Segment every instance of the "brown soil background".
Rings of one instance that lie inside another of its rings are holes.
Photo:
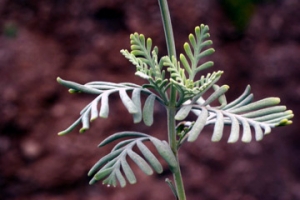
[[[94,97],[86,95],[71,95],[55,81],[57,76],[82,83],[98,80],[107,81],[144,83],[134,75],[135,68],[119,53],[120,49],[129,48],[129,34],[135,32],[144,33],[147,37],[151,37],[160,50],[160,55],[165,55],[166,51],[158,7],[156,0],[112,0],[108,1],[94,0],[89,1],[77,0],[0,0],[0,7],[0,143],[0,199],[5,200],[89,200],[108,199],[112,200],[153,199],[157,200],[174,199],[164,179],[171,176],[167,169],[163,175],[147,176],[137,169],[138,185],[129,185],[125,188],[108,188],[99,183],[92,186],[88,186],[89,179],[86,175],[90,167],[102,156],[109,151],[112,147],[98,149],[97,145],[107,136],[120,130],[136,130],[148,133],[166,140],[165,113],[159,106],[155,111],[155,124],[151,129],[141,124],[133,125],[132,120],[116,96],[111,99],[112,110],[109,119],[99,119],[93,122],[91,129],[85,134],[72,133],[64,137],[59,137],[56,133],[64,129],[78,117],[79,111]],[[242,93],[247,84],[251,84],[256,100],[270,96],[279,96],[284,104],[296,114],[293,126],[275,129],[260,142],[226,144],[227,134],[220,144],[210,142],[211,133],[209,127],[195,143],[184,145],[180,153],[183,174],[188,200],[295,200],[300,199],[300,136],[299,131],[300,75],[300,1],[294,0],[256,2],[245,8],[247,12],[253,12],[248,24],[243,31],[239,32],[233,22],[242,17],[230,18],[231,14],[218,0],[171,0],[170,7],[178,52],[182,52],[182,45],[197,24],[208,24],[216,53],[210,58],[216,63],[213,69],[226,71],[219,83],[231,85],[228,95],[231,100]]]

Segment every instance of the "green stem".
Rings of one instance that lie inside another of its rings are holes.
[[[179,163],[177,143],[176,134],[176,124],[175,120],[176,108],[176,104],[177,94],[176,90],[174,86],[171,86],[170,91],[170,98],[169,103],[167,107],[168,125],[168,138],[169,144],[177,160],[178,164],[178,169],[176,173],[173,173],[173,177],[174,179],[177,196],[179,200],[186,200],[186,197],[183,182]],[[161,13],[164,30],[167,45],[168,53],[168,54],[170,58],[175,57],[176,59],[176,53],[174,37],[173,32],[169,10],[167,0],[158,0],[159,5]]]
[[[159,5],[161,13],[163,25],[166,41],[167,44],[168,54],[171,59],[173,55],[176,59],[176,53],[174,37],[171,21],[170,14],[168,6],[167,0],[158,0]]]
[[[168,123],[168,137],[170,146],[177,160],[178,168],[178,169],[173,175],[174,180],[177,194],[179,200],[186,200],[185,190],[184,187],[181,173],[178,155],[177,143],[176,136],[176,127],[175,120],[176,108],[172,106],[171,108],[170,105],[167,109]]]

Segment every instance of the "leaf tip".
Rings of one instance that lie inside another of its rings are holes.
[[[97,182],[97,180],[93,178],[89,181],[89,185],[92,185]]]
[[[251,141],[251,137],[250,139],[248,138],[246,139],[242,139],[242,142],[246,143],[250,143]]]
[[[276,97],[272,97],[274,98],[271,98],[274,103],[275,104],[279,104],[281,102],[280,98]]]
[[[186,41],[183,46],[184,48],[185,49],[189,47],[189,45]]]
[[[63,131],[62,131],[58,133],[58,136],[62,136],[68,133],[69,132]]]
[[[100,112],[99,116],[100,118],[104,118],[104,119],[108,118],[108,112],[104,111],[106,112]]]
[[[280,121],[276,126],[285,126],[289,125],[293,123],[292,120],[286,119],[284,119]]]
[[[62,82],[62,79],[59,77],[57,77],[56,80],[59,84],[60,83]]]
[[[187,140],[189,142],[194,142],[195,141],[197,137],[195,137],[192,135],[190,135]]]
[[[226,91],[229,90],[230,86],[228,85],[223,85],[222,88],[223,86]]]
[[[68,91],[70,94],[81,93],[81,91],[78,91],[74,89],[69,89]]]
[[[84,133],[88,128],[82,128],[78,131],[81,133]]]
[[[287,110],[286,113],[288,114],[292,114],[292,117],[290,118],[294,117],[293,111],[291,110]]]
[[[96,115],[95,117],[91,118],[90,121],[91,122],[95,121],[97,119]]]

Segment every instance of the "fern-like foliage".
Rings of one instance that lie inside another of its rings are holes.
[[[136,66],[136,75],[140,77],[149,81],[149,84],[146,84],[142,87],[148,88],[152,88],[159,93],[160,97],[167,103],[168,99],[166,92],[170,85],[165,77],[165,70],[163,70],[163,59],[158,60],[158,48],[155,46],[152,50],[152,42],[151,38],[144,39],[146,37],[142,34],[135,33],[130,35],[131,51],[125,50],[121,50],[121,52],[132,64]]]
[[[153,117],[154,101],[157,100],[162,103],[162,100],[158,96],[147,89],[143,88],[138,85],[130,83],[119,83],[119,84],[107,82],[93,82],[87,83],[83,85],[69,81],[64,80],[60,78],[56,78],[58,82],[68,88],[70,93],[84,92],[98,95],[95,99],[84,108],[82,110],[80,113],[80,117],[70,126],[65,130],[60,132],[59,135],[64,135],[72,131],[75,127],[81,123],[82,127],[80,130],[81,133],[86,131],[90,126],[90,121],[94,121],[97,117],[107,118],[109,114],[109,95],[115,93],[119,93],[120,98],[122,102],[127,109],[129,113],[133,116],[134,123],[138,123],[143,120],[147,126],[151,126],[153,122]],[[143,108],[142,109],[141,102],[141,93],[148,95]],[[128,91],[132,91],[132,96],[129,98]],[[100,110],[98,108],[100,103]]]
[[[186,141],[192,142],[196,140],[205,126],[214,124],[214,129],[212,135],[212,141],[216,142],[222,139],[225,125],[231,125],[231,130],[228,141],[230,143],[237,142],[241,135],[241,141],[249,143],[252,139],[252,132],[254,132],[256,140],[261,140],[265,134],[270,133],[272,127],[288,125],[292,123],[293,113],[284,106],[279,105],[280,99],[272,97],[253,102],[253,95],[250,90],[250,85],[245,89],[244,93],[228,104],[225,94],[229,88],[226,84],[220,87],[216,84],[224,71],[219,71],[197,76],[199,72],[214,65],[212,61],[201,62],[201,59],[214,53],[214,49],[209,47],[213,44],[209,39],[208,26],[200,25],[195,28],[195,33],[189,35],[189,41],[184,44],[184,53],[180,54],[179,61],[176,57],[164,56],[158,59],[158,48],[152,45],[152,40],[141,34],[135,33],[130,35],[131,50],[121,50],[122,54],[136,67],[136,75],[144,79],[148,82],[141,86],[133,83],[114,83],[97,81],[84,84],[84,85],[58,78],[57,81],[68,88],[70,93],[78,93],[83,92],[96,95],[95,99],[80,111],[80,117],[67,129],[58,134],[63,135],[70,132],[78,125],[82,124],[81,133],[89,129],[90,122],[99,117],[107,118],[109,114],[109,96],[114,93],[118,93],[124,106],[133,117],[133,122],[138,123],[142,121],[150,127],[154,122],[153,112],[155,101],[159,102],[167,109],[169,119],[172,113],[173,120],[172,125],[168,121],[169,132],[175,129],[177,133],[172,133],[177,137],[171,140],[170,144],[143,133],[129,131],[117,133],[110,136],[101,143],[101,147],[119,139],[125,139],[114,146],[111,152],[99,160],[89,172],[89,176],[93,176],[90,184],[102,180],[104,184],[116,186],[118,182],[121,187],[125,186],[128,181],[131,185],[137,181],[133,171],[126,159],[131,159],[146,175],[150,175],[154,172],[162,173],[162,166],[156,157],[144,143],[149,142],[153,144],[160,155],[168,164],[173,174],[179,171],[177,152],[180,147]],[[191,112],[197,115],[195,121],[183,121]],[[175,187],[168,179],[167,182],[176,196],[178,195]],[[211,89],[215,90],[206,99],[202,96]],[[142,108],[141,94],[147,97]],[[212,103],[218,99],[220,105],[214,107]],[[175,118],[178,122],[177,127],[173,124]],[[139,149],[139,153],[134,150],[135,146]]]
[[[159,79],[164,79],[164,71],[162,71],[162,62],[158,63],[158,49],[156,46],[152,49],[152,39],[150,38],[145,39],[145,36],[142,34],[135,33],[130,35],[131,48],[131,52],[130,53],[126,50],[121,50],[121,53],[131,61],[137,68],[137,75],[141,75],[142,79],[144,75],[145,76],[148,76],[156,80]]]
[[[206,100],[202,99],[195,103],[189,103],[182,107],[178,112],[176,116],[176,120],[184,120],[192,110],[197,115],[197,119],[190,130],[186,135],[187,140],[191,142],[196,140],[203,128],[207,125],[214,124],[214,130],[212,136],[212,141],[216,142],[222,140],[224,125],[231,125],[231,130],[228,142],[231,143],[237,142],[239,138],[240,132],[242,132],[241,140],[244,142],[248,142],[252,141],[251,126],[254,130],[256,140],[262,140],[264,135],[270,133],[272,127],[287,125],[293,123],[290,119],[294,116],[291,110],[286,110],[286,106],[277,106],[280,102],[279,98],[272,97],[253,102],[253,95],[250,91],[250,85],[245,89],[244,93],[231,103],[227,103],[224,93],[228,90],[228,86],[225,85],[221,87],[215,86],[215,92],[209,96]],[[218,99],[222,106],[215,107],[209,106],[210,103],[217,99]],[[241,125],[242,130],[239,129]]]
[[[89,176],[94,175],[90,182],[92,184],[100,180],[104,179],[102,184],[116,186],[118,181],[121,187],[125,187],[127,180],[130,184],[134,184],[137,181],[133,171],[128,163],[126,159],[129,158],[147,175],[152,175],[154,171],[159,174],[163,172],[163,168],[160,162],[144,143],[145,142],[150,141],[155,147],[157,151],[160,155],[168,164],[170,169],[174,172],[178,169],[177,161],[170,147],[166,141],[162,141],[154,137],[138,132],[121,132],[112,135],[103,141],[99,146],[101,147],[106,145],[118,139],[122,139],[127,137],[131,137],[131,139],[127,139],[122,141],[115,145],[111,152],[99,160],[91,169],[88,174]],[[135,152],[133,149],[134,146],[137,146],[142,156]]]
[[[184,49],[186,54],[186,56],[184,54],[180,54],[180,61],[181,61],[189,76],[189,79],[192,80],[194,79],[196,74],[202,70],[211,67],[214,63],[210,61],[205,62],[200,65],[199,64],[200,59],[201,59],[206,56],[210,55],[216,51],[212,48],[209,48],[205,50],[203,50],[213,44],[211,40],[207,40],[210,36],[208,32],[210,28],[206,25],[201,25],[196,27],[195,30],[195,35],[191,34],[189,36],[189,40],[190,44],[186,42],[184,45]],[[189,62],[186,57],[187,56],[189,60]]]
[[[205,76],[203,75],[199,80],[195,81],[194,79],[197,73],[214,65],[212,61],[208,61],[198,65],[200,60],[205,57],[214,53],[214,48],[207,48],[213,43],[209,39],[208,26],[203,25],[195,27],[195,34],[190,34],[189,37],[190,44],[185,42],[184,47],[186,57],[184,54],[180,54],[180,61],[173,57],[165,56],[158,61],[158,48],[155,46],[152,50],[152,40],[149,38],[145,39],[144,35],[136,33],[130,35],[131,51],[125,50],[121,50],[121,52],[130,62],[136,66],[136,74],[142,78],[148,80],[150,84],[145,84],[143,87],[151,88],[158,92],[161,98],[166,102],[168,101],[168,97],[166,93],[170,86],[174,85],[177,89],[179,93],[179,98],[177,104],[179,106],[186,101],[195,97],[198,98],[218,81],[223,71],[214,72]],[[167,71],[170,72],[170,78],[168,81],[165,77],[165,71],[162,67],[167,67]],[[183,64],[184,68],[179,65]]]
[[[170,72],[171,78],[170,80],[172,84],[174,84],[177,89],[179,93],[179,99],[176,106],[179,106],[186,101],[193,98],[197,99],[201,96],[218,81],[223,72],[224,71],[218,71],[211,74],[210,73],[205,76],[202,75],[200,79],[196,81],[194,79],[197,73],[201,72],[200,71],[213,66],[213,61],[208,61],[203,63],[199,65],[199,61],[206,56],[208,56],[215,52],[213,48],[204,49],[212,45],[212,40],[207,40],[210,36],[208,32],[209,28],[203,24],[195,28],[195,35],[191,34],[189,36],[189,40],[190,44],[186,42],[184,45],[184,48],[186,56],[184,54],[180,54],[180,62],[175,59],[177,58],[165,56],[163,59],[164,60],[163,64],[169,68],[166,69]],[[179,65],[181,64],[185,67],[183,68]]]

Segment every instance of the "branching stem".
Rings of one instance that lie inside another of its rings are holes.
[[[171,86],[170,91],[170,99],[168,107],[167,105],[168,125],[168,136],[169,144],[177,160],[178,164],[178,170],[173,175],[174,180],[178,199],[181,200],[186,200],[186,198],[182,177],[179,162],[177,145],[176,132],[175,116],[176,112],[176,106],[177,94],[176,90],[174,86]],[[167,0],[158,0],[159,5],[161,13],[163,25],[166,41],[168,52],[169,57],[172,58],[172,57],[176,58],[176,53],[174,37],[168,5]]]

